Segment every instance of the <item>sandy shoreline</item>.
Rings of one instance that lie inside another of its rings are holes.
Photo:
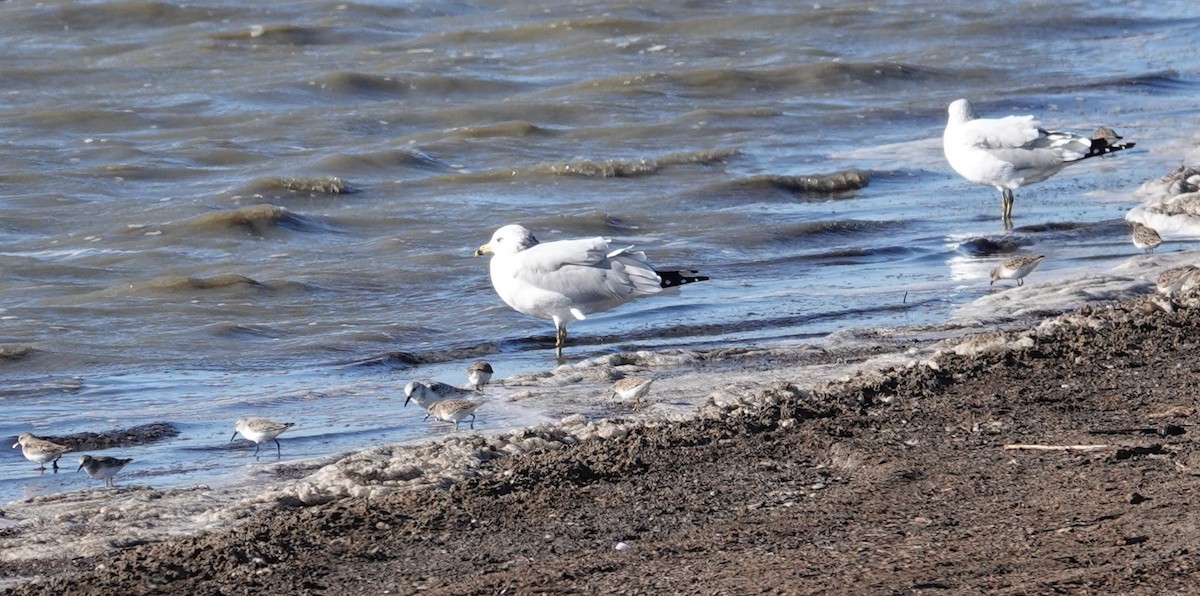
[[[319,461],[274,466],[262,488],[222,491],[134,487],[42,497],[0,508],[1,571],[8,593],[223,592],[331,593],[549,591],[745,591],[768,587],[786,591],[1163,591],[1191,585],[1190,548],[1197,520],[1186,503],[1196,490],[1193,472],[1200,463],[1189,433],[1159,436],[1153,432],[1170,424],[1190,431],[1199,358],[1200,309],[1147,296],[1050,317],[1023,331],[987,331],[956,341],[879,336],[841,353],[806,347],[615,355],[518,381],[528,387],[579,387],[579,403],[594,399],[594,385],[625,369],[683,370],[696,401],[667,400],[657,418],[590,421],[577,414],[557,424],[504,433],[463,435],[415,447],[379,447]],[[1095,451],[1005,451],[1004,444],[1106,445]]]

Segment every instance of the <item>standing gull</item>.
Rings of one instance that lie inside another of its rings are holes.
[[[556,328],[556,355],[561,358],[569,321],[586,319],[586,315],[611,309],[641,296],[655,294],[666,288],[709,279],[692,271],[657,271],[647,262],[645,254],[630,247],[612,249],[607,239],[599,237],[540,243],[527,228],[513,224],[496,230],[490,241],[476,250],[476,257],[491,253],[490,276],[496,292],[507,305],[524,314],[553,321]]]
[[[231,438],[231,442],[239,432],[247,439],[254,442],[256,446],[255,456],[259,453],[260,443],[273,439],[277,446],[277,456],[281,456],[281,449],[277,436],[296,424],[290,422],[284,423],[265,418],[238,418],[235,423],[235,432]]]
[[[1018,287],[1023,285],[1023,278],[1035,269],[1040,263],[1044,259],[1044,255],[1035,256],[1021,255],[1008,258],[991,271],[991,281],[989,285],[993,284],[1000,279],[1007,279],[1016,278]]]
[[[1070,163],[1134,147],[1134,142],[1119,143],[1121,137],[1106,127],[1099,128],[1092,138],[1066,132],[1046,131],[1034,116],[1009,116],[997,119],[978,118],[968,100],[959,98],[949,105],[949,115],[943,138],[945,156],[954,170],[969,181],[994,187],[1001,192],[1003,220],[1007,223],[1011,220],[1015,189],[1048,179]]]

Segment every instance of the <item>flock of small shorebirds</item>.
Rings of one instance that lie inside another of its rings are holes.
[[[476,255],[492,254],[489,266],[492,285],[501,299],[516,311],[553,322],[556,328],[556,354],[561,358],[569,322],[672,287],[710,279],[690,270],[656,270],[647,262],[645,254],[630,247],[613,249],[604,237],[539,243],[530,231],[518,225],[509,225],[496,230],[489,243],[478,248]],[[1072,163],[1133,147],[1109,128],[1100,127],[1089,137],[1067,132],[1048,131],[1032,116],[1010,116],[996,119],[978,118],[967,99],[951,102],[943,140],[944,153],[954,170],[969,181],[994,187],[1001,192],[1002,221],[1010,228],[1015,188],[1045,180]],[[469,367],[467,387],[463,388],[431,380],[411,381],[405,388],[405,407],[411,400],[438,420],[458,425],[469,418],[469,427],[474,430],[475,410],[485,402],[478,398],[494,373],[489,363],[480,360]],[[282,455],[277,436],[295,425],[266,418],[238,418],[232,440],[239,434],[255,444],[256,457],[262,442],[275,441],[278,456]],[[15,444],[29,460],[58,469],[57,460],[71,448],[24,432]],[[1007,259],[991,271],[991,284],[1002,279],[1015,279],[1017,285],[1044,260],[1044,255],[1019,255]],[[1158,279],[1158,291],[1168,295],[1200,286],[1200,268],[1190,265],[1163,272]],[[79,469],[113,487],[113,477],[132,459],[82,455]],[[613,396],[632,401],[638,410],[654,379],[627,375],[613,385]],[[1163,242],[1158,232],[1138,222],[1131,233],[1134,246],[1149,253]]]
[[[484,403],[479,397],[495,372],[488,362],[480,360],[473,363],[467,369],[468,382],[464,388],[432,380],[412,381],[405,388],[405,408],[411,401],[427,411],[426,420],[431,416],[441,421],[454,423],[457,431],[461,422],[470,418],[469,427],[474,430],[475,410]],[[272,440],[277,445],[277,457],[281,457],[281,446],[277,436],[296,425],[292,422],[282,422],[267,418],[238,418],[235,423],[231,442],[240,434],[255,445],[255,456],[259,454],[261,444]],[[73,448],[26,432],[20,435],[13,448],[21,447],[24,458],[39,464],[39,470],[45,472],[45,463],[50,463],[55,473],[59,469],[58,460]],[[85,455],[80,456],[78,471],[86,471],[92,478],[105,480],[105,487],[114,487],[114,476],[134,459]],[[648,392],[653,379],[636,376],[627,376],[614,383],[612,396],[634,401],[633,410],[641,409],[641,400]]]

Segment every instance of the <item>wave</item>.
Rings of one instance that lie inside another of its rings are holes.
[[[68,3],[54,6],[42,11],[37,11],[39,16],[46,19],[48,26],[60,30],[65,28],[72,30],[107,30],[125,28],[170,27],[204,23],[218,22],[234,13],[209,5],[193,5],[141,0],[119,0],[113,2],[91,3]]]
[[[265,44],[282,45],[316,45],[332,43],[345,36],[340,35],[334,36],[331,30],[323,28],[285,24],[273,24],[271,25],[253,25],[248,28],[212,33],[209,37],[214,41],[223,42],[220,47],[229,47],[229,43],[243,41],[251,42],[255,45]]]
[[[535,125],[525,120],[513,120],[483,125],[455,127],[441,132],[440,137],[444,139],[478,139],[502,137],[520,138],[547,135],[553,132],[549,129]]]
[[[254,325],[245,325],[233,323],[218,323],[207,326],[206,331],[215,336],[236,339],[259,340],[270,340],[282,337],[282,334],[275,330],[266,327]]]
[[[31,346],[22,344],[0,344],[0,362],[11,362],[25,359],[33,355],[37,350]]]
[[[314,177],[269,177],[255,180],[237,193],[246,195],[267,194],[278,191],[289,191],[300,193],[334,195],[351,194],[359,191],[354,186],[342,178],[334,176],[316,176]]]
[[[949,72],[898,62],[814,62],[770,69],[714,68],[669,72],[653,72],[599,77],[549,89],[543,93],[551,95],[587,96],[597,94],[626,94],[647,93],[695,98],[712,98],[725,100],[749,94],[760,96],[764,91],[794,95],[824,93],[861,85],[888,86],[898,81],[916,84],[931,84],[954,79]]]
[[[262,236],[275,229],[281,228],[300,231],[327,230],[329,226],[310,218],[298,215],[283,207],[265,203],[235,209],[218,211],[197,216],[174,225],[174,227],[203,232],[243,231],[256,236]]]
[[[374,367],[399,368],[409,368],[422,365],[435,364],[476,358],[501,352],[500,346],[493,342],[485,342],[473,346],[453,347],[441,350],[435,350],[424,352],[392,351],[349,362],[340,363],[344,365]]]
[[[317,161],[312,167],[320,170],[344,172],[349,171],[367,171],[392,170],[398,167],[405,167],[442,172],[452,169],[449,164],[415,149],[393,149],[368,153],[350,154],[338,154],[326,157]]]
[[[156,422],[123,429],[115,429],[99,433],[89,432],[83,432],[67,435],[42,437],[57,443],[70,447],[72,451],[98,450],[121,447],[141,446],[173,438],[181,434],[177,426],[167,422]]]
[[[538,235],[539,230],[547,232],[554,231],[557,235],[561,234],[563,238],[586,236],[607,235],[621,233],[631,233],[636,231],[639,227],[603,211],[593,211],[581,214],[555,214],[527,219],[523,225]],[[550,238],[547,233],[544,242],[562,238]]]
[[[449,97],[460,96],[475,97],[492,94],[512,94],[528,90],[527,84],[478,77],[435,75],[421,75],[402,78],[393,76],[368,74],[355,72],[334,72],[314,78],[313,83],[320,91],[378,99],[386,99],[410,96]]]
[[[784,224],[772,229],[759,231],[764,232],[762,240],[769,243],[787,243],[810,240],[815,238],[828,237],[845,238],[865,234],[872,234],[904,227],[905,223],[900,221],[844,219],[846,220],[832,220],[812,221]]]
[[[709,165],[722,162],[737,154],[737,150],[729,149],[669,153],[663,156],[631,159],[580,159],[569,161],[554,161],[474,173],[463,173],[450,175],[455,181],[476,182],[509,181],[515,177],[573,176],[597,178],[629,178],[653,175],[666,168],[683,165]]]

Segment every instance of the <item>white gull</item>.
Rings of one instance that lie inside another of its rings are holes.
[[[586,319],[586,315],[611,309],[641,296],[655,294],[666,288],[709,279],[690,270],[656,271],[647,261],[645,254],[631,247],[611,248],[608,239],[598,237],[540,243],[528,229],[512,223],[496,230],[490,241],[475,252],[476,256],[491,254],[490,275],[494,289],[503,301],[517,311],[534,317],[552,320],[556,328],[556,355],[561,358],[569,321]]]
[[[1002,216],[1006,223],[1011,220],[1014,190],[1022,186],[1046,180],[1071,163],[1133,147],[1133,142],[1119,142],[1121,138],[1110,129],[1101,126],[1091,138],[1072,133],[1047,131],[1034,116],[1010,116],[996,119],[978,118],[968,99],[958,99],[950,104],[948,120],[943,137],[943,147],[947,160],[955,171],[969,181],[992,186],[1001,192]]]

